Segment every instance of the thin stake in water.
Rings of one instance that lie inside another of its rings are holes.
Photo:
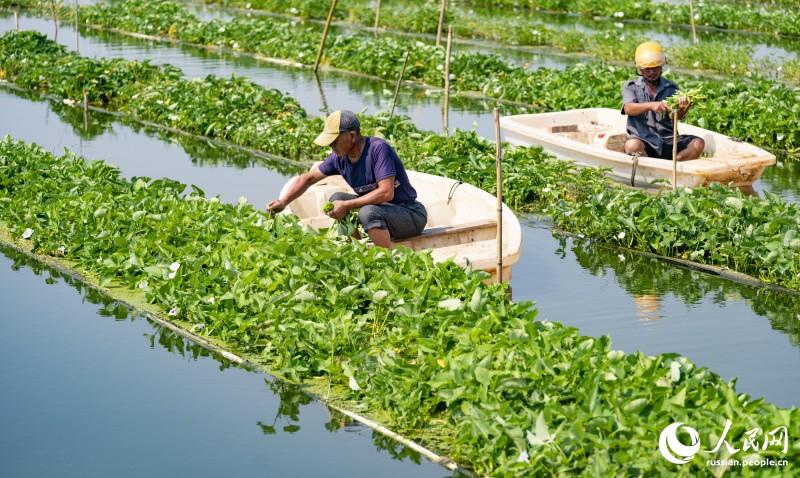
[[[690,22],[692,34],[692,40],[693,44],[697,44],[697,37],[694,14],[694,0],[689,0],[690,14]]]
[[[76,52],[80,54],[79,47],[79,35],[80,37],[79,28],[79,14],[80,6],[78,0],[76,0],[75,3],[75,20],[76,42]]]
[[[321,81],[317,72],[315,70],[314,75],[315,79],[318,89],[325,114],[328,115],[329,113],[329,109],[325,94],[322,85]]]
[[[443,23],[445,15],[447,4],[447,0],[442,0],[441,4],[439,17],[438,21],[436,41],[436,47],[440,46]]]
[[[85,90],[83,93],[83,114],[84,126],[84,130],[88,130],[88,94]]]
[[[400,86],[403,79],[407,64],[409,54],[407,50],[404,53],[403,67],[401,68],[401,72],[398,78],[395,89],[392,101],[390,112],[390,117],[392,119],[395,108],[397,99],[399,92]]]
[[[502,176],[501,161],[502,153],[500,127],[500,119],[499,108],[494,108],[494,120],[496,140],[496,187],[497,209],[497,277],[498,283],[503,283],[503,245],[502,222]]]
[[[677,110],[673,110],[672,115],[674,129],[673,132],[673,147],[672,151],[673,169],[673,175],[672,179],[673,185],[673,189],[676,190],[677,188],[677,154],[678,132],[678,114]]]
[[[449,136],[449,100],[450,78],[450,61],[452,37],[452,26],[448,26],[448,32],[446,49],[445,68],[445,82],[444,93],[443,116],[444,133]]]
[[[327,37],[337,2],[337,0],[332,0],[332,1],[325,24],[321,40],[319,46],[313,70],[316,74],[323,53],[324,45],[325,41]]]
[[[57,14],[56,10],[55,1],[51,0],[50,4],[51,8],[53,21],[54,25],[54,41],[56,41],[57,43],[58,29]]]
[[[19,30],[19,18],[17,9],[14,9],[14,15],[15,31],[18,32]]]
[[[381,0],[377,0],[376,11],[374,26],[374,35],[378,37],[379,24],[380,18]]]

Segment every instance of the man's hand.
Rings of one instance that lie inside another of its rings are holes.
[[[689,99],[685,96],[681,96],[679,99],[678,106],[678,110],[679,114],[681,117],[685,116],[685,115],[691,107],[691,103]]]
[[[658,101],[656,102],[652,102],[650,103],[651,109],[653,112],[658,113],[665,113],[669,111],[669,107],[667,105],[664,101]]]
[[[337,200],[332,202],[333,208],[329,213],[328,211],[328,216],[336,220],[340,220],[352,209],[348,206],[346,201]]]
[[[284,210],[287,205],[282,199],[278,199],[270,202],[266,205],[266,209],[268,213],[273,214],[279,213]]]

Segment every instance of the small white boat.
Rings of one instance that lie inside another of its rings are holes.
[[[672,181],[673,167],[671,160],[645,157],[639,158],[634,172],[634,162],[632,157],[624,153],[624,144],[627,138],[626,127],[627,116],[620,114],[619,110],[604,108],[591,108],[548,113],[506,116],[501,118],[500,124],[505,134],[505,139],[512,144],[525,146],[538,145],[562,159],[572,160],[581,165],[610,168],[609,175],[616,180],[630,183],[633,176],[635,186],[649,186],[656,180]],[[680,123],[678,127],[681,134],[693,134],[705,140],[705,154],[698,159],[679,162],[677,166],[677,186],[697,187],[714,182],[736,186],[747,186],[758,180],[766,167],[775,164],[776,160],[774,155],[757,147],[726,136],[692,125]]]
[[[419,201],[425,205],[428,215],[427,225],[421,235],[392,243],[396,246],[405,246],[415,250],[430,250],[435,261],[440,262],[451,260],[464,268],[469,263],[474,270],[483,270],[492,274],[493,280],[497,280],[497,211],[496,197],[476,187],[456,180],[414,171],[407,171],[410,182],[417,192]],[[283,212],[297,215],[302,223],[316,229],[330,227],[333,220],[322,212],[323,205],[334,192],[353,192],[340,175],[328,177],[311,186],[305,193],[290,204]],[[503,255],[502,279],[505,283],[511,279],[511,267],[519,260],[521,248],[521,227],[515,214],[504,204],[502,209]],[[282,196],[296,178],[292,178],[283,186]]]

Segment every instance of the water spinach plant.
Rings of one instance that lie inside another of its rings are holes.
[[[550,47],[566,53],[580,54],[603,60],[630,62],[636,45],[650,37],[620,27],[624,24],[614,21],[599,22],[594,19],[575,28],[574,24],[561,25],[552,22],[550,17],[532,12],[522,12],[517,9],[477,8],[460,4],[448,5],[444,24],[453,26],[454,38],[486,40],[510,45],[532,47]],[[687,35],[686,41],[669,45],[670,64],[685,69],[713,71],[731,75],[747,76],[755,71],[748,66],[757,64],[766,69],[774,70],[782,65],[777,60],[753,59],[753,48],[745,45],[733,45],[731,41],[705,41],[700,45],[692,44]],[[440,2],[415,2],[401,1],[381,3],[380,27],[391,29],[392,34],[396,32],[424,34],[436,34]],[[243,0],[225,2],[243,12],[260,11],[323,21],[327,12],[316,2],[283,2],[270,0],[250,2]],[[372,29],[374,25],[374,0],[357,0],[339,4],[335,13],[338,21],[364,29]],[[747,42],[751,36],[739,35],[736,42]]]
[[[251,18],[238,16],[229,21],[217,19],[207,22],[199,21],[184,5],[162,0],[147,2],[140,0],[125,0],[81,9],[83,25],[92,25],[179,40],[195,45],[221,47],[307,64],[313,63],[322,27],[273,18]],[[497,55],[463,52],[453,54],[451,68],[452,76],[451,87],[456,91],[507,101],[524,103],[534,110],[549,111],[588,107],[619,107],[622,82],[637,75],[632,67],[621,67],[592,62],[561,70],[542,68],[532,71],[509,62]],[[700,88],[706,97],[724,99],[705,111],[692,112],[691,121],[700,126],[731,135],[767,148],[796,151],[800,148],[800,130],[793,127],[800,112],[800,89],[755,76],[747,80],[740,79],[720,80],[670,74],[683,88]],[[409,61],[405,76],[408,80],[431,87],[443,87],[444,49],[417,40],[354,34],[331,37],[323,62],[337,68],[395,81],[400,72],[404,52],[409,51]]]
[[[800,246],[795,239],[800,222],[798,208],[769,195],[765,199],[745,198],[738,190],[716,188],[651,196],[612,185],[598,168],[578,168],[571,163],[555,159],[538,148],[516,148],[508,151],[504,160],[504,194],[507,204],[519,210],[534,210],[553,215],[559,228],[627,247],[731,268],[791,288],[800,289]],[[67,52],[40,34],[27,32],[0,37],[0,75],[24,87],[68,98],[80,98],[80,91],[89,90],[92,103],[136,117],[196,134],[210,136],[297,160],[321,159],[324,152],[313,145],[313,139],[322,126],[321,118],[310,118],[294,101],[273,90],[266,90],[242,78],[185,80],[173,66],[156,67],[147,63],[84,58]],[[410,169],[456,178],[493,193],[496,187],[493,163],[494,146],[472,132],[458,131],[449,137],[417,129],[406,117],[361,116],[364,132],[382,136],[392,141]]]
[[[741,442],[751,427],[787,427],[789,437],[800,434],[800,410],[781,408],[736,392],[735,385],[675,354],[648,356],[612,350],[609,337],[582,337],[575,328],[538,320],[531,303],[509,301],[503,286],[483,284],[486,273],[466,271],[451,263],[435,264],[427,254],[369,248],[358,242],[338,243],[302,228],[291,216],[270,217],[242,201],[228,205],[171,179],[123,178],[118,170],[101,162],[88,162],[68,151],[61,157],[7,137],[0,142],[0,229],[4,237],[33,252],[59,258],[104,285],[124,286],[160,308],[164,316],[215,340],[293,381],[325,377],[365,411],[400,431],[423,440],[483,475],[502,476],[585,474],[596,476],[672,476],[676,469],[657,452],[658,435],[666,425],[680,420],[698,429],[702,443],[712,443],[728,418],[734,422],[727,436],[732,443]],[[793,444],[785,454],[773,447],[751,454],[751,458],[800,459],[800,448]],[[720,457],[704,449],[682,469],[691,474],[707,473],[706,460]],[[746,475],[765,476],[769,470],[755,468]],[[742,476],[742,469],[727,470],[730,476]]]

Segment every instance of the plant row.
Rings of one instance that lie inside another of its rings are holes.
[[[589,30],[549,25],[531,14],[493,9],[471,9],[456,5],[447,8],[444,25],[452,25],[455,37],[488,40],[514,45],[538,47],[552,47],[563,52],[589,55],[593,58],[618,62],[632,62],[635,47],[640,43],[651,38],[642,33],[633,32],[618,28],[607,22],[607,28]],[[688,70],[700,70],[738,76],[749,76],[757,72],[775,72],[775,76],[791,82],[800,82],[800,66],[793,60],[781,62],[765,58],[754,60],[754,47],[747,45],[733,46],[730,41],[712,40],[695,45],[689,42],[669,46],[669,64]],[[436,34],[440,2],[389,2],[381,6],[380,27],[406,32]],[[232,0],[225,3],[242,9],[249,8],[305,18],[325,19],[326,11],[318,1],[290,2]],[[365,28],[374,26],[373,0],[357,0],[337,7],[338,20]]]
[[[21,243],[29,243],[35,252],[64,258],[105,285],[113,282],[141,292],[170,317],[190,325],[195,332],[217,339],[294,380],[325,376],[389,424],[413,436],[432,426],[441,431],[442,450],[481,473],[499,476],[529,476],[533,473],[669,476],[676,470],[655,451],[659,433],[668,424],[679,420],[699,430],[704,443],[711,443],[727,417],[734,423],[727,437],[732,441],[743,441],[745,432],[757,424],[766,430],[785,425],[791,437],[800,433],[798,410],[780,408],[735,392],[734,385],[672,353],[652,357],[613,351],[608,337],[584,338],[574,328],[538,321],[530,303],[510,303],[502,286],[482,284],[486,274],[464,271],[452,263],[434,264],[430,256],[405,250],[388,251],[355,243],[339,243],[305,230],[291,217],[269,218],[242,201],[232,206],[206,197],[196,188],[184,195],[185,185],[169,179],[123,178],[119,171],[101,162],[88,162],[68,152],[59,158],[37,147],[6,138],[0,144],[0,225]],[[797,460],[800,450],[794,446],[785,454],[775,447],[759,451],[756,457]],[[693,473],[707,472],[704,461],[714,456],[703,450],[685,469]]]
[[[800,289],[800,213],[797,206],[785,204],[775,195],[763,199],[743,197],[737,189],[718,188],[654,195],[612,187],[598,168],[578,169],[569,162],[556,160],[538,148],[516,148],[506,153],[504,188],[506,202],[515,209],[538,210],[555,216],[559,227],[597,239],[637,249],[729,267],[790,288]],[[80,98],[85,90],[93,103],[134,117],[196,134],[217,138],[296,160],[311,161],[325,154],[312,143],[322,124],[321,118],[309,118],[294,100],[240,78],[221,79],[210,76],[203,79],[185,80],[174,66],[157,67],[144,62],[87,58],[68,52],[39,33],[26,32],[0,37],[0,76],[23,87],[46,92],[65,98]],[[408,168],[463,180],[491,192],[496,188],[493,162],[494,146],[471,132],[457,132],[449,137],[419,130],[406,118],[362,115],[363,130],[392,140]]]
[[[688,1],[672,3],[653,0],[605,0],[601,1],[585,0],[470,0],[471,5],[490,7],[525,8],[582,15],[591,17],[598,16],[622,19],[644,20],[664,24],[690,25],[690,7]],[[715,28],[792,36],[800,36],[800,13],[789,6],[771,6],[767,8],[760,4],[723,4],[711,1],[697,1],[694,5],[695,24]]]

